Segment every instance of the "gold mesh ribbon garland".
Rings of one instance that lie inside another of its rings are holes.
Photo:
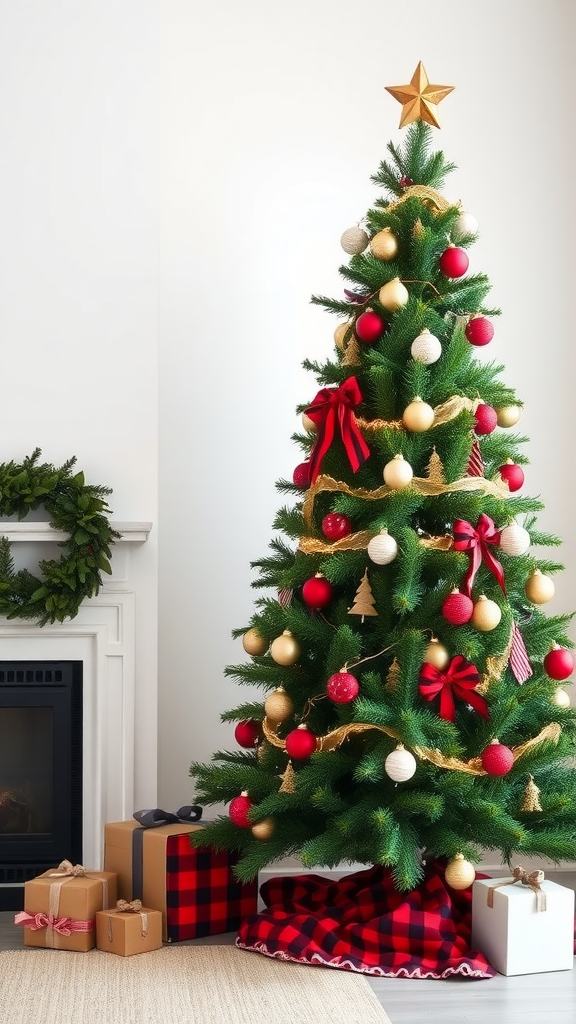
[[[363,723],[349,723],[317,738],[317,751],[329,751],[335,749],[351,736],[374,730],[382,732],[399,742],[403,739],[397,731],[385,726]],[[482,766],[481,758],[473,758],[467,761],[445,756],[440,750],[416,746],[411,748],[417,757],[429,761],[438,767],[484,777],[488,774]],[[557,723],[548,723],[539,734],[513,749],[514,762],[535,746],[547,740],[557,742],[561,732],[561,726]],[[277,736],[274,725],[265,718],[262,724],[265,737],[272,745],[285,750],[285,741]]]

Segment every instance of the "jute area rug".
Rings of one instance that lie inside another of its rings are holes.
[[[0,1024],[258,1024],[392,1024],[364,977],[331,969],[277,961],[233,946],[172,946],[126,958],[95,950],[85,953],[31,949],[0,952]]]

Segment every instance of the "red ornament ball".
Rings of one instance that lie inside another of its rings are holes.
[[[523,486],[524,480],[524,472],[520,466],[512,462],[508,462],[499,468],[499,472],[503,480],[507,482],[510,492],[514,492],[518,490]]]
[[[296,467],[293,474],[293,481],[294,485],[305,490],[310,486],[311,478],[311,468],[309,462],[303,462]]]
[[[356,335],[359,340],[368,344],[375,342],[383,333],[386,327],[386,324],[382,317],[372,310],[367,310],[358,317],[355,326],[355,331]]]
[[[244,748],[251,748],[255,747],[261,732],[261,723],[255,720],[243,720],[238,723],[235,728],[234,735],[237,743]]]
[[[402,188],[406,188],[412,186],[414,183],[410,177],[406,176],[402,176],[399,181],[399,183]]]
[[[333,512],[327,514],[322,521],[322,531],[328,540],[335,541],[343,538],[349,535],[352,531],[352,524],[350,519],[346,515],[339,513]]]
[[[357,679],[351,674],[345,671],[341,671],[334,674],[328,679],[326,689],[328,697],[335,703],[340,704],[344,704],[349,703],[355,699],[358,694],[360,688]]]
[[[514,761],[514,756],[511,749],[495,740],[483,751],[481,758],[482,766],[489,776],[502,776],[508,773],[512,768]]]
[[[444,275],[450,278],[458,278],[464,275],[468,269],[469,263],[469,259],[467,253],[462,249],[456,246],[450,246],[441,256],[439,262],[440,269]]]
[[[308,758],[316,749],[317,741],[316,736],[305,726],[300,726],[293,730],[286,736],[285,745],[286,752],[290,758],[297,760]]]
[[[331,601],[333,594],[333,589],[331,584],[326,578],[321,575],[317,575],[304,583],[302,590],[302,595],[305,602],[309,607],[315,610],[319,609],[327,605]]]
[[[474,605],[473,601],[466,595],[457,590],[450,593],[445,599],[442,606],[442,614],[448,623],[454,626],[462,625],[470,621],[473,613]]]
[[[229,806],[229,816],[232,822],[239,827],[246,828],[251,828],[252,824],[248,819],[247,815],[250,810],[254,806],[247,793],[243,792],[241,795],[232,799]]]
[[[549,677],[555,680],[564,680],[568,678],[572,672],[574,667],[574,658],[570,651],[556,645],[545,657],[543,661],[544,668]]]
[[[476,434],[481,435],[489,434],[497,427],[497,412],[493,407],[484,403],[480,403],[477,407],[475,413],[476,422],[474,427]]]
[[[468,323],[465,329],[465,335],[468,341],[472,344],[479,347],[486,345],[491,341],[494,335],[494,329],[491,321],[484,317],[479,316],[471,319]]]

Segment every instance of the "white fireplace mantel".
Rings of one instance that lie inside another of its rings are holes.
[[[18,522],[0,520],[0,536],[4,536],[11,542],[59,542],[66,539],[68,535],[63,531],[54,528],[47,522],[32,522],[25,520]],[[120,534],[120,541],[127,542],[142,542],[147,540],[152,527],[152,522],[119,522],[109,521],[112,528]]]

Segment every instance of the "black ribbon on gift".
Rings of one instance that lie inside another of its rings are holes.
[[[187,805],[178,809],[176,813],[165,811],[159,808],[141,810],[134,812],[133,817],[142,827],[134,830],[132,846],[132,900],[142,900],[143,896],[143,838],[145,830],[168,824],[194,823],[200,821],[202,814],[202,807],[198,805]]]

